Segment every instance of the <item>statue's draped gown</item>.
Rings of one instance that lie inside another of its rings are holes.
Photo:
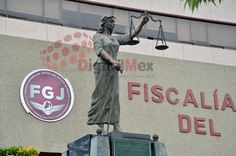
[[[88,120],[87,124],[91,125],[96,124],[107,124],[109,121],[109,116],[110,110],[112,110],[111,115],[110,124],[114,124],[119,123],[120,115],[119,91],[119,86],[118,71],[110,64],[104,60],[98,55],[104,50],[115,60],[117,60],[117,55],[120,45],[126,45],[129,40],[130,42],[130,35],[119,36],[115,36],[107,35],[100,33],[96,33],[93,38],[94,44],[94,48],[95,52],[98,57],[97,61],[94,66],[95,82],[95,89],[92,95],[92,101],[90,109],[88,113]]]

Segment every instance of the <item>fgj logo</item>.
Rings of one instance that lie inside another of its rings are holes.
[[[69,113],[72,108],[74,100],[74,95],[72,87],[68,80],[63,78],[62,76],[55,72],[47,69],[39,69],[41,70],[36,70],[28,74],[23,81],[21,85],[20,92],[20,96],[22,104],[27,113],[31,113],[32,115],[40,120],[50,122],[57,121],[63,119]]]

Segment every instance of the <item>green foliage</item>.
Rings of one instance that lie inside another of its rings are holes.
[[[38,156],[39,154],[38,148],[37,150],[35,147],[28,146],[24,147],[19,146],[19,147],[14,146],[12,147],[0,148],[0,156]]]
[[[197,8],[201,5],[199,4],[205,3],[206,4],[211,3],[215,5],[216,7],[216,1],[219,1],[220,4],[222,0],[185,0],[184,8],[185,8],[187,4],[192,11],[193,13],[194,9],[199,9]]]
[[[11,155],[16,155],[17,152],[19,148],[15,146],[12,147],[8,149],[7,150],[6,154],[10,156]]]
[[[33,147],[27,146],[29,147],[21,147],[17,153],[17,155],[15,156],[38,156],[39,155],[39,151],[34,147]]]
[[[0,156],[6,156],[6,152],[5,148],[1,148],[0,146]]]

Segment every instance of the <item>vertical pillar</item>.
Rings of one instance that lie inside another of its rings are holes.
[[[159,139],[158,135],[153,135],[154,144],[153,142],[154,146],[154,156],[167,156],[166,148],[165,147],[164,143],[158,142],[158,137]]]
[[[90,155],[91,156],[110,156],[110,151],[109,138],[108,136],[104,136],[100,135],[103,134],[98,132],[100,131],[97,131],[97,133],[98,135],[93,137],[91,140]]]

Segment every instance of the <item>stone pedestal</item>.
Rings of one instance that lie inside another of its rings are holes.
[[[129,133],[121,132],[114,132],[108,134],[111,140],[111,149],[112,155],[110,156],[151,156],[151,144],[150,135],[140,134]]]
[[[164,144],[160,142],[158,142],[158,136],[154,137],[151,139],[150,135],[119,132],[112,132],[105,135],[100,135],[102,134],[94,135],[87,135],[69,144],[68,143],[68,147],[67,156],[167,156],[167,154],[166,149]]]
[[[91,135],[87,135],[73,142],[68,144],[68,147],[67,156],[90,156],[90,149],[91,139],[95,136]]]
[[[110,151],[109,138],[108,136],[104,136],[98,135],[99,136],[94,136],[91,140],[90,152],[90,156],[110,156]]]
[[[167,156],[167,154],[166,149],[164,144],[159,142],[154,142],[154,156]]]

